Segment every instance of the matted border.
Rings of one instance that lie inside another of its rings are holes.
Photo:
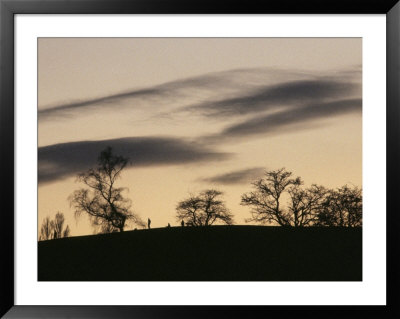
[[[386,177],[377,167],[386,168],[386,147],[384,142],[386,138],[386,16],[382,14],[374,15],[78,15],[17,15],[15,22],[15,111],[16,123],[15,151],[16,156],[15,223],[15,305],[86,305],[278,305],[386,305],[386,219],[384,214],[386,198]],[[157,37],[179,39],[185,38],[198,39],[210,38],[215,39],[265,39],[270,38],[279,39],[326,39],[355,37],[362,41],[363,87],[363,161],[364,198],[363,209],[363,280],[358,282],[324,281],[194,281],[113,281],[37,282],[37,234],[33,226],[37,221],[31,207],[37,207],[38,190],[36,182],[37,162],[37,113],[33,102],[37,100],[37,38],[63,38],[78,37],[82,39],[89,37],[99,39],[105,36],[121,39],[136,37],[150,39]],[[110,290],[119,293],[108,296]]]
[[[258,13],[262,14],[281,13],[386,13],[387,17],[387,211],[392,213],[387,213],[387,286],[388,306],[384,307],[313,307],[309,306],[295,307],[242,307],[238,308],[226,307],[166,307],[150,306],[146,307],[136,306],[112,307],[78,307],[14,306],[6,316],[10,318],[23,317],[33,318],[38,317],[47,318],[68,317],[94,317],[98,318],[135,317],[145,318],[158,317],[198,317],[213,316],[222,318],[267,315],[296,315],[296,317],[324,315],[324,317],[352,316],[356,314],[370,314],[381,317],[394,317],[399,310],[397,305],[398,295],[395,289],[399,281],[395,247],[399,240],[397,228],[395,200],[397,196],[395,180],[398,180],[397,166],[399,161],[398,141],[399,131],[399,27],[400,4],[393,6],[397,1],[283,1],[276,1],[269,3],[255,4],[250,1],[228,5],[222,2],[144,1],[114,1],[110,0],[100,1],[95,0],[77,1],[1,1],[1,76],[0,139],[1,151],[0,164],[2,168],[0,175],[3,185],[1,195],[2,204],[1,213],[3,229],[1,235],[2,242],[0,287],[1,291],[1,315],[14,305],[14,200],[14,117],[14,14],[41,13],[86,13],[90,14],[109,13],[187,13],[191,14],[208,13]]]

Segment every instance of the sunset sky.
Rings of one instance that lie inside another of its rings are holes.
[[[175,218],[175,208],[178,202],[193,193],[209,188],[215,188],[224,192],[226,205],[234,215],[236,224],[244,224],[244,219],[250,217],[249,208],[240,205],[241,194],[251,190],[251,182],[261,177],[264,171],[284,167],[304,180],[306,186],[316,183],[329,187],[337,187],[347,184],[362,186],[362,38],[39,38],[38,43],[38,128],[39,157],[38,228],[46,216],[53,218],[57,211],[63,212],[74,236],[94,233],[86,217],[81,217],[77,223],[67,198],[74,191],[84,185],[76,182],[76,175],[94,165],[100,151],[110,144],[116,153],[129,157],[130,165],[123,172],[117,185],[129,188],[126,196],[132,200],[134,212],[144,219],[151,218],[153,228],[180,224]]]

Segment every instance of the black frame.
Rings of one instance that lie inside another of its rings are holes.
[[[400,51],[400,5],[399,0],[287,0],[258,2],[250,0],[235,3],[223,1],[146,0],[0,0],[1,45],[0,58],[0,150],[0,180],[4,186],[0,194],[0,222],[3,226],[0,235],[0,316],[6,314],[7,318],[164,318],[196,318],[213,317],[217,318],[256,317],[291,315],[299,318],[322,315],[326,318],[352,318],[358,315],[370,315],[377,318],[394,318],[400,316],[398,287],[400,283],[399,276],[399,265],[396,252],[396,244],[400,244],[398,226],[396,183],[400,179],[398,165],[400,159],[398,138],[400,134],[400,67],[399,63]],[[14,306],[14,299],[14,169],[14,14],[44,14],[118,14],[122,13],[149,14],[239,14],[304,14],[386,14],[387,28],[387,102],[386,111],[387,135],[386,139],[387,151],[387,213],[387,306],[381,306],[217,306],[55,306]]]

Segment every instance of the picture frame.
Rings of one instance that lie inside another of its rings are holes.
[[[282,316],[310,317],[323,315],[329,318],[343,317],[348,318],[360,315],[371,315],[382,318],[391,318],[400,315],[398,303],[399,265],[396,252],[399,237],[397,229],[398,217],[395,213],[397,192],[396,181],[399,177],[398,164],[400,157],[397,137],[400,136],[399,120],[400,116],[399,70],[400,42],[400,5],[397,0],[386,1],[362,0],[344,1],[300,1],[290,0],[259,3],[249,1],[226,5],[222,2],[198,1],[187,2],[175,0],[161,1],[86,0],[67,1],[63,0],[39,1],[0,0],[1,38],[1,80],[0,111],[1,179],[4,187],[1,193],[1,221],[3,228],[1,235],[1,270],[0,279],[1,301],[0,314],[6,318],[142,318],[197,318],[212,317],[216,318]],[[14,80],[14,19],[16,14],[123,14],[289,14],[386,14],[387,30],[386,38],[387,60],[387,101],[386,114],[387,134],[386,138],[387,154],[387,166],[386,170],[387,184],[387,201],[386,205],[387,231],[387,306],[221,306],[27,306],[15,305],[14,270],[15,265],[14,252],[15,167]]]

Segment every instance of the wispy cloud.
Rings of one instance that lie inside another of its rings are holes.
[[[328,75],[300,73],[269,69],[242,69],[213,73],[179,80],[148,88],[67,104],[58,105],[51,108],[39,111],[39,119],[52,119],[72,113],[77,116],[84,110],[93,108],[97,110],[105,106],[119,107],[126,100],[136,99],[169,104],[172,100],[190,96],[191,103],[181,103],[179,107],[166,112],[168,119],[159,118],[163,123],[162,129],[155,130],[155,137],[136,137],[97,141],[85,141],[57,144],[39,148],[39,181],[43,182],[59,179],[79,173],[95,164],[99,152],[107,146],[112,146],[118,152],[130,158],[135,166],[168,165],[227,159],[232,155],[204,146],[213,144],[221,146],[227,141],[274,133],[279,133],[294,129],[299,130],[322,123],[325,119],[344,114],[362,112],[360,73],[358,69],[350,69]],[[207,180],[222,183],[233,183],[257,171],[232,172]],[[193,136],[191,122],[199,123],[199,114],[207,119],[213,118],[213,134],[209,134],[208,127],[202,130],[197,127]],[[176,129],[178,124],[180,129],[179,134],[192,137],[196,142],[181,138],[161,137],[167,128]],[[154,117],[157,112],[151,111],[135,118],[144,127],[151,124],[145,121],[150,114]],[[133,107],[136,103],[127,103]]]
[[[79,116],[83,110],[97,110],[111,108],[116,111],[119,107],[128,107],[132,109],[143,108],[142,102],[147,104],[154,112],[161,105],[169,105],[175,102],[181,105],[181,111],[191,111],[202,112],[209,116],[229,114],[233,115],[262,110],[266,108],[287,103],[299,102],[313,99],[332,98],[352,91],[356,85],[352,81],[359,75],[352,70],[346,70],[341,73],[330,76],[295,71],[266,68],[237,69],[211,73],[180,79],[155,86],[107,95],[95,98],[49,106],[44,109],[40,108],[38,114],[39,120],[53,120]]]
[[[307,104],[307,105],[293,109],[283,111],[264,116],[258,116],[249,120],[245,120],[240,123],[229,126],[220,133],[203,137],[201,140],[209,142],[221,142],[228,138],[235,138],[246,137],[254,135],[273,133],[284,130],[293,125],[299,125],[344,114],[361,112],[362,108],[362,99],[346,99],[331,102]]]
[[[65,116],[68,112],[90,107],[98,106],[113,103],[123,99],[139,97],[143,98],[155,96],[165,93],[156,88],[151,88],[149,89],[145,89],[105,96],[97,98],[85,100],[69,103],[62,104],[54,106],[38,111],[39,120],[61,117]]]
[[[230,158],[231,154],[219,152],[215,151],[197,143],[181,139],[168,137],[132,137],[118,139],[95,141],[83,141],[57,144],[38,148],[39,173],[39,183],[46,182],[64,178],[70,176],[75,175],[86,170],[96,164],[97,158],[101,151],[107,146],[111,146],[116,154],[122,155],[129,158],[131,167],[139,167],[157,165],[170,165],[223,160]]]
[[[336,80],[327,80],[318,79],[314,80],[305,80],[293,81],[272,85],[267,85],[252,91],[246,92],[245,95],[213,101],[208,101],[203,103],[192,105],[184,109],[200,113],[204,115],[213,117],[218,116],[244,115],[249,113],[262,112],[284,106],[297,106],[309,102],[323,101],[335,99],[353,94],[359,86],[355,83]]]
[[[158,85],[152,87],[113,94],[91,99],[84,100],[68,103],[64,103],[47,107],[38,111],[39,120],[60,119],[68,116],[75,112],[79,112],[88,109],[99,109],[109,107],[116,108],[124,104],[123,102],[135,100],[152,102],[153,104],[159,102],[165,102],[165,100],[172,100],[190,95],[195,96],[200,93],[207,91],[211,93],[216,90],[231,89],[235,86],[233,82],[235,79],[231,77],[232,73],[240,73],[239,69],[238,70],[226,71],[206,74],[198,76],[187,78],[177,80]],[[131,103],[131,107],[135,108],[135,104]]]
[[[250,168],[241,170],[237,170],[218,175],[206,178],[201,179],[198,181],[209,183],[223,184],[224,185],[241,184],[250,182],[260,177],[263,173],[265,168],[259,167]]]

